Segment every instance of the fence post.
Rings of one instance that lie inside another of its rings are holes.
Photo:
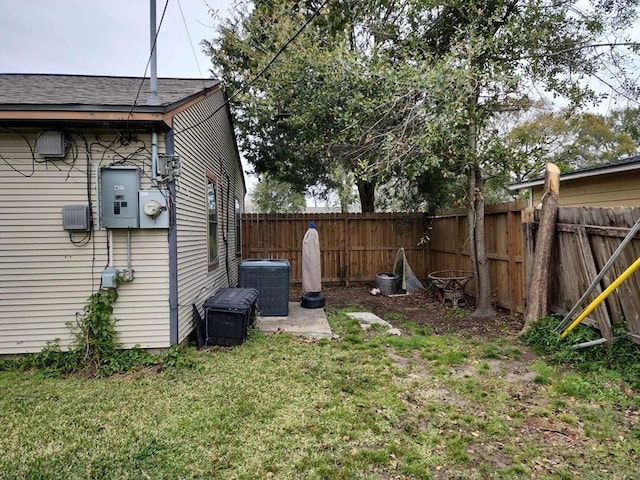
[[[349,225],[348,213],[344,213],[343,224],[343,233],[342,237],[343,241],[343,261],[344,267],[345,285],[348,286],[350,285],[350,265],[349,256],[350,256],[348,243],[349,233],[348,229]]]
[[[465,243],[464,239],[460,239],[460,217],[456,216],[454,220],[455,220],[454,227],[454,236],[455,240],[458,254],[456,260],[457,266],[456,264],[456,269],[464,270],[463,266],[463,247]]]
[[[510,282],[509,295],[509,310],[513,312],[517,309],[516,301],[517,296],[516,294],[517,282],[515,282],[516,266],[516,261],[515,257],[516,247],[517,217],[515,211],[508,209],[507,214],[508,242],[508,275],[511,280]]]
[[[535,242],[534,232],[535,218],[535,211],[533,207],[527,207],[522,212],[522,222],[524,238],[524,267],[525,271],[524,280],[524,298],[523,298],[525,309],[528,304],[528,295],[531,276]]]

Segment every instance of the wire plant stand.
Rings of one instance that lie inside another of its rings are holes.
[[[450,300],[453,306],[458,307],[461,300],[465,305],[469,306],[464,293],[465,286],[473,277],[473,273],[469,271],[459,270],[443,270],[430,273],[428,277],[438,289],[442,291],[441,303],[444,304],[446,300]]]

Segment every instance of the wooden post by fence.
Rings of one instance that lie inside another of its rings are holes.
[[[534,234],[535,216],[534,208],[528,207],[522,211],[522,216],[524,239],[525,271],[525,284],[529,285],[530,283],[533,261],[535,238]],[[525,302],[528,304],[528,297]]]
[[[508,277],[511,278],[509,292],[509,309],[514,312],[517,308],[518,288],[518,280],[520,277],[517,270],[517,263],[518,253],[522,258],[522,253],[520,249],[521,241],[521,233],[519,229],[519,212],[509,211],[507,213],[508,237]]]
[[[560,183],[560,169],[554,164],[548,162],[545,175],[545,193],[543,198],[541,219],[536,242],[531,281],[528,290],[528,302],[523,331],[527,330],[534,321],[548,313],[549,271],[553,242],[555,235],[555,227],[557,214]]]

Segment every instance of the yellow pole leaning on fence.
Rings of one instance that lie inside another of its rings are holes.
[[[604,299],[639,268],[640,268],[640,257],[630,266],[595,299],[588,305],[585,309],[564,331],[561,335],[561,338],[565,338],[569,333],[572,330],[585,319],[587,315],[593,311]]]

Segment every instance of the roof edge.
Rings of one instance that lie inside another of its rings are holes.
[[[5,104],[0,106],[0,111],[6,112],[17,111],[15,112],[32,111],[63,112],[125,112],[152,113],[164,113],[168,106],[166,105],[151,106],[147,105],[137,105],[132,109],[132,105],[116,105],[94,104]]]
[[[583,178],[600,176],[600,175],[616,173],[640,169],[640,162],[626,164],[616,165],[600,168],[596,170],[592,169],[565,173],[560,175],[560,181],[567,180],[573,180]],[[544,184],[544,178],[508,185],[507,189],[511,191],[516,191]]]
[[[165,105],[163,110],[167,113],[171,113],[181,107],[189,105],[196,101],[203,100],[218,91],[224,91],[224,86],[222,82],[219,82],[211,86],[204,88],[173,103]]]
[[[43,77],[68,77],[101,78],[110,78],[127,79],[140,80],[146,79],[150,78],[146,76],[124,75],[110,75],[88,74],[74,74],[52,73],[30,73],[10,72],[8,73],[0,73],[3,76],[20,76]],[[183,80],[206,81],[222,82],[220,80],[215,78],[199,77],[158,77],[158,80]]]

